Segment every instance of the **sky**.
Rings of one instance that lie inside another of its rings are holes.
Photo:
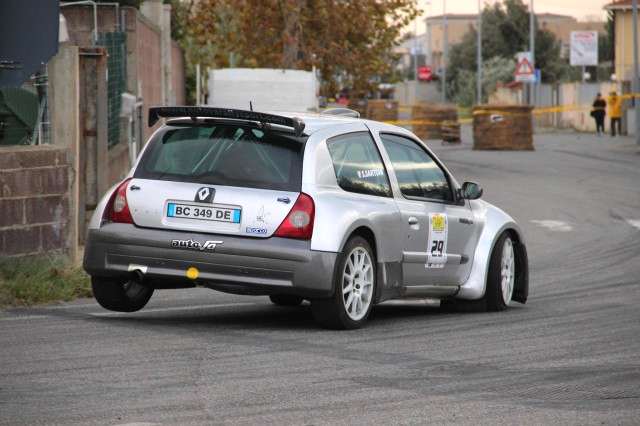
[[[534,0],[534,9],[536,13],[542,13],[547,12],[574,16],[579,20],[584,20],[596,18],[604,19],[603,6],[611,2],[611,0]],[[419,5],[423,12],[422,18],[418,28],[419,33],[424,32],[424,26],[423,19],[428,16],[439,15],[443,13],[443,2],[446,3],[446,13],[477,13],[478,9],[478,0],[418,0]],[[482,0],[483,4],[492,4],[499,0]],[[525,4],[529,4],[530,0],[524,0]]]

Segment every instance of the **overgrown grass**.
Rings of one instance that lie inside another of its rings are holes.
[[[92,296],[89,276],[79,267],[70,266],[61,258],[42,257],[44,258],[14,259],[0,261],[0,307],[15,306],[27,306],[58,301],[67,301],[80,297]]]

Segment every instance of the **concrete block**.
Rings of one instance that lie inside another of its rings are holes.
[[[24,214],[24,199],[10,199],[6,200],[0,199],[0,227],[7,227],[15,225],[21,225],[25,223]]]
[[[0,234],[4,239],[4,243],[3,254],[10,255],[26,254],[38,252],[41,248],[41,230],[39,226],[14,229],[10,229],[0,230]]]
[[[42,242],[42,248],[44,251],[51,250],[63,249],[63,250],[67,248],[67,238],[66,234],[67,230],[67,227],[65,223],[55,223],[48,225],[42,226],[41,230]]]
[[[67,221],[68,213],[68,198],[61,196],[44,196],[46,197],[29,198],[25,199],[25,215],[27,223],[47,223],[52,222],[61,223]]]

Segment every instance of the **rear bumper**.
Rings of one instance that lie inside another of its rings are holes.
[[[104,277],[127,276],[137,269],[144,273],[144,281],[157,288],[179,288],[201,285],[224,291],[243,294],[294,294],[306,297],[326,297],[332,294],[333,270],[338,253],[311,251],[309,242],[282,238],[245,238],[222,235],[181,232],[141,228],[132,225],[111,223],[89,231],[84,256],[83,267],[90,275]],[[191,240],[203,243],[208,240],[221,241],[212,252],[172,247],[171,240]],[[191,267],[197,268],[199,277],[193,280],[186,277],[186,270]]]

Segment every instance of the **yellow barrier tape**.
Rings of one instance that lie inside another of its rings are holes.
[[[591,111],[593,107],[589,104],[577,105],[579,104],[569,104],[560,106],[540,107],[534,108],[531,113],[535,116],[554,113]],[[440,126],[444,124],[469,124],[473,122],[473,118],[460,118],[456,122],[450,121],[438,121],[418,119],[396,120],[383,121],[389,124],[402,126],[411,125],[429,125]],[[527,113],[508,112],[503,110],[487,108],[473,111],[471,115],[487,115],[512,116],[529,115]],[[619,94],[618,97],[624,100],[628,100],[636,98],[640,98],[640,93]],[[398,111],[409,112],[412,110],[412,106],[399,106]]]

